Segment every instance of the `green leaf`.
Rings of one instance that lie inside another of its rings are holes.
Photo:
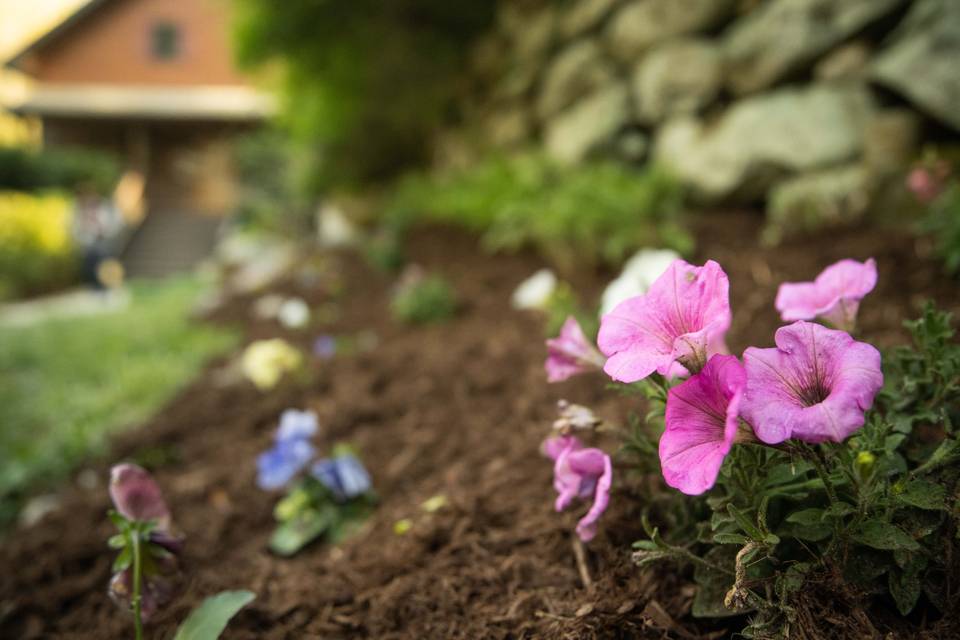
[[[907,483],[900,492],[894,492],[895,499],[900,503],[921,509],[932,510],[941,510],[945,508],[946,490],[942,485],[923,480],[914,480]]]
[[[856,513],[856,508],[848,503],[844,502],[838,502],[831,505],[824,510],[823,515],[824,520],[831,518],[842,518],[851,514]]]
[[[117,534],[110,537],[107,543],[110,548],[115,549],[120,549],[124,547],[127,542],[127,538],[122,534]]]
[[[112,568],[112,572],[116,573],[116,572],[125,570],[131,565],[132,559],[132,551],[130,546],[124,546],[114,561]]]
[[[713,541],[718,544],[728,544],[745,545],[749,540],[747,537],[740,534],[732,533],[718,533],[713,536]]]
[[[888,522],[874,518],[863,523],[858,532],[852,537],[856,542],[879,550],[894,550],[901,549],[913,551],[921,549],[916,541],[900,528]]]
[[[793,523],[805,526],[813,526],[821,524],[823,520],[824,510],[817,508],[808,508],[793,513],[786,517],[787,522]]]
[[[806,579],[806,575],[811,569],[813,565],[807,562],[799,562],[792,565],[784,572],[778,575],[775,585],[775,589],[781,600],[785,600],[789,595],[799,590],[803,585]]]
[[[698,587],[691,610],[692,616],[700,618],[715,618],[742,615],[743,611],[736,612],[726,608],[724,604],[724,597],[734,583],[733,575],[714,570],[701,564],[696,564],[694,572],[694,578]],[[713,547],[703,558],[716,566],[727,568],[732,572],[734,568],[737,549],[726,545]]]
[[[730,513],[744,532],[751,538],[758,541],[763,541],[764,535],[760,530],[742,511],[738,509],[732,504],[727,505],[729,513]]]
[[[331,525],[333,518],[330,510],[317,511],[313,509],[299,513],[294,519],[281,523],[274,531],[269,543],[269,548],[275,553],[282,556],[291,556],[324,533]]]
[[[223,592],[208,598],[196,609],[192,612],[179,628],[173,640],[216,640],[223,631],[232,617],[255,598],[255,594],[245,590]]]
[[[888,588],[895,601],[900,614],[906,616],[914,608],[922,590],[922,584],[919,571],[897,569],[890,572],[888,576]]]

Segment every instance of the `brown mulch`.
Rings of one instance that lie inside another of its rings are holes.
[[[150,421],[117,441],[114,458],[164,458],[156,472],[180,528],[188,537],[185,565],[191,579],[186,593],[149,625],[148,638],[170,638],[178,622],[204,597],[225,589],[248,588],[258,596],[229,626],[224,638],[633,638],[724,636],[743,619],[704,625],[687,616],[694,591],[687,573],[667,567],[642,574],[629,562],[630,542],[642,537],[640,510],[629,481],[619,481],[597,538],[586,547],[587,586],[578,567],[571,532],[579,512],[554,514],[550,464],[537,453],[561,397],[592,406],[603,417],[621,423],[635,403],[610,392],[599,375],[550,386],[545,380],[542,318],[510,309],[509,296],[516,284],[542,265],[533,255],[488,257],[468,237],[445,230],[429,230],[412,237],[408,254],[417,262],[450,278],[462,303],[456,319],[440,326],[408,328],[392,322],[386,305],[391,278],[344,254],[334,258],[345,284],[338,318],[321,329],[337,335],[372,329],[380,339],[375,350],[312,363],[312,375],[264,394],[224,373],[227,361],[216,361]],[[697,223],[698,259],[715,258],[729,273],[734,317],[729,344],[736,353],[749,344],[770,345],[778,322],[772,303],[779,281],[812,278],[823,266],[841,257],[877,258],[881,283],[861,307],[862,336],[883,347],[904,341],[901,320],[915,316],[926,296],[960,312],[957,283],[943,277],[937,264],[924,256],[926,245],[899,230],[840,230],[770,249],[756,248],[758,218],[741,212],[709,216]],[[0,551],[0,638],[132,638],[132,620],[105,596],[112,557],[104,542],[111,534],[105,485],[65,488],[61,508],[30,529],[13,532]],[[276,496],[256,489],[254,458],[269,446],[279,413],[288,407],[311,408],[320,416],[322,447],[343,439],[355,444],[373,475],[381,503],[361,532],[338,548],[315,544],[293,559],[278,559],[266,550]],[[250,321],[249,300],[233,302],[213,320],[241,323],[250,338],[284,334],[275,324]],[[579,293],[595,300],[609,274],[588,274],[571,277]],[[283,287],[317,305],[330,301],[322,289],[290,281]],[[446,496],[450,505],[430,515],[418,505],[438,493]],[[399,537],[392,526],[400,518],[411,518],[414,528]],[[315,333],[285,333],[306,348]],[[108,464],[93,467],[105,479]]]

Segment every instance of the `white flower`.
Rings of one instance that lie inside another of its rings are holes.
[[[619,276],[608,285],[603,293],[600,312],[601,316],[608,314],[622,301],[645,293],[650,286],[680,255],[670,249],[643,249],[634,254],[625,264]]]
[[[549,269],[543,268],[518,285],[512,296],[512,306],[517,309],[544,309],[557,286],[557,279],[554,273]]]
[[[305,327],[310,319],[310,310],[307,304],[301,298],[290,298],[282,303],[277,313],[277,317],[281,325],[289,329],[295,329]]]
[[[253,313],[256,318],[262,320],[271,320],[276,318],[284,302],[284,298],[276,294],[267,294],[256,299],[253,304]]]

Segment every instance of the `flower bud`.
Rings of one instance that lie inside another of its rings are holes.
[[[862,451],[857,454],[854,463],[854,469],[861,482],[867,482],[872,476],[875,468],[876,456],[872,453],[868,451]]]

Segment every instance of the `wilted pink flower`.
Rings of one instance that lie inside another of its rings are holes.
[[[828,441],[841,442],[864,424],[865,414],[883,383],[880,352],[871,345],[853,340],[846,332],[829,329],[819,324],[800,321],[779,329],[775,335],[776,348],[748,348],[744,353],[744,364],[748,376],[740,413],[752,426],[757,437],[765,443],[774,444],[793,438],[813,443]]]
[[[630,383],[644,378],[655,371],[668,376],[678,371],[677,363],[694,373],[705,365],[710,355],[722,351],[724,335],[730,324],[729,283],[726,275],[716,262],[708,260],[702,268],[691,265],[682,260],[676,260],[651,286],[647,293],[624,301],[602,318],[598,339],[600,350],[609,357],[603,370],[615,380]]]
[[[737,435],[739,409],[746,381],[746,374],[743,366],[734,355],[714,355],[702,371],[669,391],[665,415],[666,428],[658,446],[662,471],[667,484],[689,495],[699,495],[713,487],[724,459],[729,452]]]
[[[817,276],[814,282],[784,283],[780,285],[775,303],[776,307],[784,321],[813,320],[818,317],[823,318],[835,327],[849,331],[854,327],[860,300],[873,290],[877,281],[877,272],[875,260],[871,258],[862,263],[849,259],[841,260],[829,266]]]
[[[921,203],[928,204],[935,200],[945,188],[950,172],[950,165],[944,161],[940,160],[913,168],[907,178],[907,187]]]
[[[601,450],[594,448],[583,448],[579,440],[574,436],[560,436],[547,439],[543,446],[544,452],[554,460],[554,486],[558,493],[555,505],[556,511],[562,511],[570,505],[574,498],[587,500],[592,498],[593,502],[588,512],[578,522],[576,531],[581,540],[585,542],[590,540],[596,535],[597,521],[609,504],[609,493],[612,477],[612,465],[610,457]]]
[[[172,556],[151,557],[151,570],[142,576],[141,591],[141,618],[145,623],[159,610],[171,601],[181,588],[181,576],[176,558]],[[126,610],[132,606],[133,586],[133,567],[131,566],[114,574],[109,582],[108,595],[117,605]]]
[[[605,359],[586,337],[576,319],[571,316],[565,320],[558,337],[546,341],[548,356],[545,362],[545,367],[549,382],[553,383],[563,381],[575,375],[603,367]]]
[[[170,513],[164,500],[160,489],[148,471],[135,464],[125,463],[114,466],[111,470],[109,493],[117,511],[127,519],[144,522],[157,521],[159,530],[167,530],[170,525]]]

